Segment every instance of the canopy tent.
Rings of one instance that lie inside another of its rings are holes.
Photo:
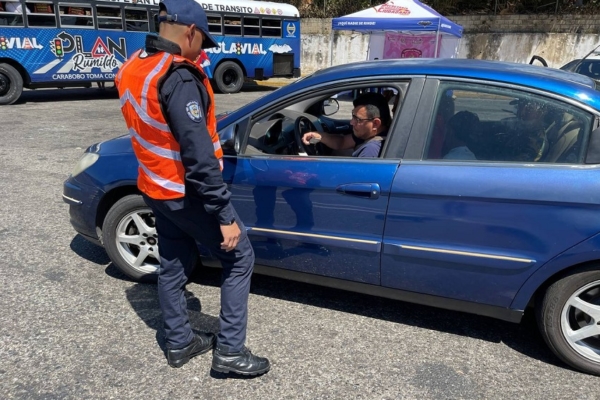
[[[430,7],[417,0],[391,0],[386,3],[364,10],[334,19],[332,21],[332,30],[352,30],[370,35],[368,59],[399,58],[434,57],[448,58],[456,56],[462,32],[462,27],[438,13]]]

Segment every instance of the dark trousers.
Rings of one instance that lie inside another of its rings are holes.
[[[160,261],[160,270],[158,280],[159,301],[163,316],[167,347],[173,349],[182,348],[189,344],[193,337],[188,315],[184,287],[193,270],[198,258],[198,245],[201,244],[210,249],[211,253],[220,260],[223,268],[221,283],[220,331],[217,337],[217,348],[227,352],[236,352],[242,349],[246,340],[247,317],[247,306],[251,279],[254,263],[254,253],[242,223],[236,215],[236,220],[242,231],[242,236],[235,250],[226,252],[220,248],[222,237],[216,217],[205,212],[202,206],[172,211],[164,202],[143,197],[154,212],[159,243]]]

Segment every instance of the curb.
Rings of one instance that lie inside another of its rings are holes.
[[[292,83],[296,81],[299,78],[269,78],[271,79],[261,80],[254,80],[250,81],[260,86],[277,87],[282,87]]]

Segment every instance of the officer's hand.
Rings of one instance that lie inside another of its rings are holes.
[[[311,140],[312,138],[314,143],[315,142],[317,142],[321,140],[321,135],[317,132],[308,132],[303,135],[302,140],[305,145],[309,145]]]
[[[241,235],[240,229],[237,223],[233,221],[233,224],[229,225],[220,225],[221,232],[223,237],[223,241],[221,244],[221,248],[227,252],[234,250],[238,243]]]

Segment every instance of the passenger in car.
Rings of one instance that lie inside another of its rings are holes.
[[[455,160],[477,160],[475,154],[469,149],[469,145],[473,140],[473,138],[479,136],[480,126],[480,121],[477,115],[468,111],[461,111],[451,117],[446,126],[446,137],[444,145],[446,152],[442,159]]]
[[[303,143],[307,145],[312,141],[319,141],[334,150],[354,149],[352,157],[379,157],[382,148],[383,142],[386,138],[391,121],[390,109],[387,101],[383,95],[375,92],[368,92],[357,97],[353,102],[354,108],[352,112],[351,125],[353,129],[352,135],[338,135],[326,133],[312,132],[305,133],[302,139]]]
[[[392,112],[392,115],[396,115],[396,111],[399,105],[402,101],[403,95],[401,91],[393,90],[386,90],[382,93],[388,102],[388,103],[393,100],[392,104],[393,104],[391,112]]]
[[[513,161],[520,161],[537,162],[544,156],[548,149],[548,141],[546,135],[548,108],[546,104],[541,101],[528,98],[523,98],[512,102],[517,104],[517,126],[509,142],[509,149],[512,154],[510,159]]]

